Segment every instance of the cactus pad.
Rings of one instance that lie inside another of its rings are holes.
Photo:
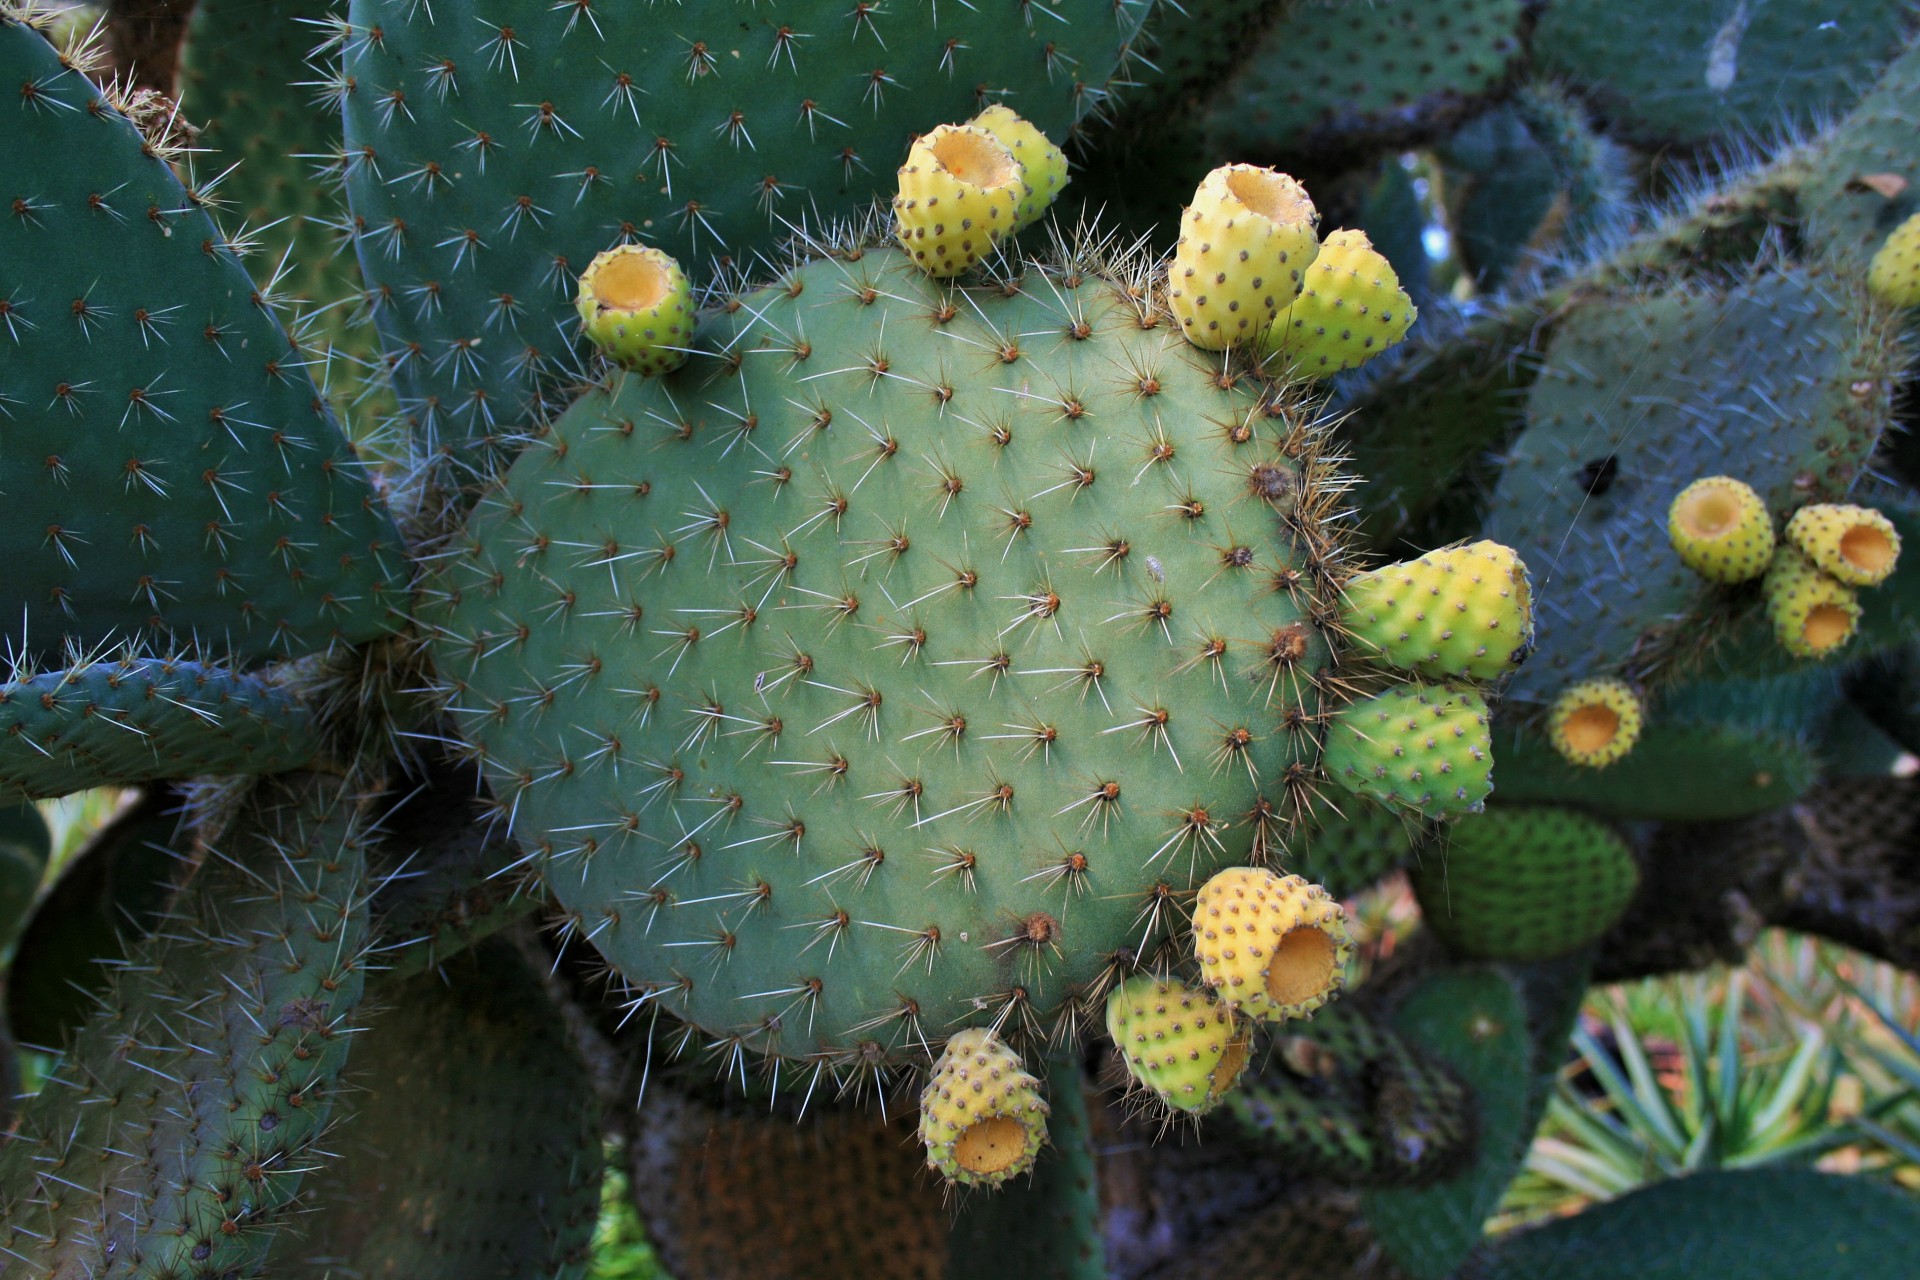
[[[1323,377],[1360,365],[1402,340],[1418,314],[1388,260],[1374,248],[1364,231],[1338,230],[1328,235],[1304,275],[1299,296],[1281,311],[1260,345],[1306,377]]]
[[[1232,1010],[1216,998],[1210,989],[1138,974],[1119,985],[1106,999],[1107,1032],[1124,1057],[1130,1077],[1172,1108],[1198,1115],[1211,1110],[1235,1085],[1248,1063],[1248,1034],[1238,1026]]]
[[[1203,979],[1234,1010],[1250,1019],[1275,1021],[1306,1016],[1332,999],[1344,985],[1351,948],[1344,911],[1323,889],[1296,876],[1280,876],[1263,868],[1235,867],[1219,871],[1200,889],[1194,904],[1194,947]]]
[[[930,1166],[951,1182],[994,1187],[1031,1169],[1046,1138],[1049,1105],[1042,1096],[1040,1082],[1026,1071],[1019,1057],[990,1031],[969,1027],[950,1036],[921,1093],[919,1133]]]
[[[1527,569],[1510,548],[1486,540],[1474,544],[1429,552],[1413,561],[1393,564],[1359,575],[1346,584],[1342,623],[1357,648],[1382,655],[1389,664],[1433,678],[1499,679],[1520,664],[1531,650],[1533,634],[1533,599]]]
[[[1812,504],[1793,513],[1786,530],[1788,540],[1820,571],[1850,586],[1878,586],[1895,572],[1901,548],[1901,537],[1892,522],[1878,510],[1850,504]]]
[[[1737,583],[1761,577],[1771,559],[1775,541],[1771,515],[1759,494],[1748,485],[1729,476],[1710,476],[1691,483],[1674,498],[1668,514],[1669,537],[1683,564],[1701,576],[1717,583]]]
[[[1489,709],[1479,693],[1465,689],[1417,685],[1394,688],[1344,707],[1334,715],[1328,729],[1322,767],[1333,780],[1360,796],[1425,816],[1439,816],[1480,811],[1492,789],[1492,761],[1488,733]]]
[[[1204,178],[1183,215],[1168,282],[1168,303],[1189,342],[1207,351],[1260,344],[1278,316],[1301,293],[1303,276],[1318,252],[1318,214],[1304,188],[1288,175],[1250,165],[1228,165],[1215,169]]]

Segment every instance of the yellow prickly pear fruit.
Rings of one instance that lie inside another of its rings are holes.
[[[1342,988],[1351,944],[1343,911],[1324,889],[1296,875],[1281,876],[1264,868],[1232,867],[1217,872],[1198,892],[1193,913],[1194,946],[1204,981],[1238,1012],[1249,1018],[1274,1021],[1303,1016],[1324,1005]]]
[[[1779,548],[1762,582],[1768,617],[1780,645],[1799,658],[1822,658],[1836,651],[1852,638],[1862,613],[1853,588],[1823,573],[1793,545]]]
[[[1868,276],[1869,291],[1876,298],[1893,306],[1908,307],[1920,305],[1920,212],[1905,219],[1891,234],[1871,260]]]
[[[1765,573],[1775,545],[1771,516],[1759,494],[1745,483],[1727,476],[1712,476],[1693,481],[1677,495],[1669,509],[1669,538],[1686,567],[1714,582],[1733,583],[1754,579]]]
[[[1619,678],[1601,677],[1582,681],[1566,688],[1554,701],[1548,717],[1549,738],[1554,748],[1570,763],[1590,767],[1604,767],[1624,757],[1636,744],[1644,723],[1643,705],[1632,687]]]
[[[1020,1058],[988,1029],[970,1028],[951,1035],[921,1095],[919,1128],[929,1165],[952,1182],[993,1187],[1031,1168],[1045,1139],[1049,1109],[1036,1078],[1026,1072]]]
[[[1900,535],[1886,516],[1875,509],[1847,504],[1814,504],[1802,508],[1787,522],[1787,538],[1819,569],[1843,583],[1854,586],[1875,586],[1885,581],[1896,569],[1901,547]]]
[[[1169,305],[1188,342],[1207,351],[1254,345],[1263,339],[1277,316],[1300,292],[1302,276],[1316,255],[1318,215],[1305,189],[1290,176],[1267,168],[1240,164],[1218,167],[1204,178],[1184,214],[1169,279]]]
[[[1218,1000],[1210,989],[1140,974],[1125,981],[1109,995],[1106,1006],[1106,1027],[1117,1048],[1123,1053],[1131,1078],[1151,1091],[1171,1107],[1197,1115],[1210,1111],[1234,1086],[1248,1064],[1248,1038],[1229,1007]]]
[[[1262,341],[1263,354],[1278,355],[1305,377],[1320,378],[1361,364],[1402,340],[1418,313],[1386,258],[1376,250],[1363,230],[1337,230],[1325,239],[1304,277],[1304,289],[1290,307],[1284,307]]]
[[[960,274],[989,254],[997,242],[1012,231],[1024,186],[1020,166],[1006,146],[986,129],[964,125],[941,125],[914,141],[906,161],[898,171],[898,190],[893,200],[899,241],[921,268],[933,276],[945,278]]]
[[[1529,574],[1514,549],[1486,539],[1471,545],[1431,551],[1415,560],[1388,565],[1350,579],[1344,589],[1343,627],[1358,647],[1379,653],[1390,664],[1437,678],[1460,677],[1490,681],[1513,670],[1532,651],[1533,615]]]
[[[598,254],[579,278],[576,305],[585,336],[614,362],[649,377],[673,370],[686,361],[695,320],[691,286],[676,260],[657,248],[628,244]]]
[[[989,132],[1007,148],[1021,169],[1022,194],[1017,205],[1013,230],[1022,230],[1041,218],[1068,182],[1068,163],[1064,154],[1044,133],[1005,105],[996,104],[976,115],[968,124]]]

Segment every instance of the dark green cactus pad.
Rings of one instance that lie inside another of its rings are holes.
[[[1814,150],[1801,195],[1808,239],[1816,246],[1863,269],[1890,231],[1920,208],[1920,144],[1911,125],[1911,106],[1920,88],[1920,43],[1911,43],[1889,65],[1859,105]],[[1860,180],[1878,175],[1890,176],[1903,185],[1891,196]]]
[[[129,657],[97,660],[0,683],[0,802],[58,796],[93,787],[124,785],[204,773],[235,774],[277,772],[309,764],[321,753],[321,735],[314,712],[278,676],[237,672],[220,666],[162,658]]]
[[[241,656],[290,655],[364,639],[396,626],[408,575],[402,544],[303,363],[194,193],[182,188],[158,151],[38,34],[15,19],[0,19],[0,76],[17,87],[0,177],[15,213],[0,224],[0,416],[8,436],[0,461],[0,491],[7,495],[0,535],[12,552],[0,609],[27,652],[49,658],[67,637],[88,645],[136,634],[212,645]]]
[[[1902,1280],[1913,1273],[1913,1241],[1920,1232],[1920,1207],[1909,1191],[1867,1175],[1837,1175],[1797,1167],[1702,1172],[1659,1182],[1579,1213],[1505,1236],[1460,1272],[1464,1280],[1692,1280],[1708,1269],[1719,1280],[1809,1280],[1814,1277],[1854,1280]]]
[[[1017,1006],[1008,1035],[1053,1018],[1169,937],[1173,902],[1221,866],[1271,854],[1311,786],[1326,656],[1314,586],[1338,549],[1318,518],[1338,490],[1305,419],[1141,311],[1110,281],[1076,268],[1032,269],[1018,289],[942,287],[891,248],[811,262],[702,322],[692,363],[664,380],[616,376],[575,403],[481,503],[467,541],[445,560],[438,664],[463,730],[489,768],[499,807],[559,898],[631,985],[707,1030],[773,1053],[919,1057],[952,1030]]]
[[[1527,1010],[1513,984],[1496,970],[1443,970],[1424,979],[1403,999],[1393,1024],[1423,1055],[1446,1065],[1471,1088],[1477,1108],[1477,1129],[1471,1162],[1462,1170],[1423,1188],[1372,1188],[1362,1195],[1363,1214],[1388,1258],[1415,1280],[1443,1280],[1482,1238],[1484,1220],[1493,1212],[1517,1170],[1531,1135],[1526,1128],[1531,1067]]]
[[[379,1007],[356,1042],[349,1097],[330,1145],[337,1157],[303,1183],[300,1214],[274,1247],[269,1275],[320,1279],[345,1273],[371,1280],[463,1280],[486,1276],[576,1280],[585,1275],[600,1198],[603,1158],[597,1105],[586,1069],[573,1051],[562,1013],[512,945],[495,940],[442,966],[439,972],[379,987]]]
[[[1849,107],[1864,89],[1860,70],[1898,52],[1914,15],[1912,0],[1800,0],[1707,0],[1679,5],[1648,0],[1561,0],[1542,7],[1531,41],[1538,69],[1587,94],[1617,134],[1648,145],[1686,144],[1778,126],[1784,119],[1811,124]]]
[[[1498,289],[1514,269],[1539,250],[1535,235],[1551,231],[1543,226],[1560,195],[1559,176],[1551,156],[1535,139],[1518,113],[1508,105],[1483,112],[1454,131],[1435,152],[1441,163],[1449,229],[1462,266],[1481,291]]]
[[[1202,99],[1215,90],[1223,78],[1257,48],[1261,32],[1275,21],[1282,21],[1290,0],[1216,0],[1204,5],[1155,3],[1129,71],[1138,84],[1129,86],[1118,102],[1118,132],[1123,135],[1170,114],[1189,114],[1194,99]],[[1101,133],[1094,151],[1096,158],[1111,139]]]
[[[44,873],[50,850],[50,833],[38,810],[30,804],[0,807],[0,955],[4,955],[26,923]]]
[[[1286,849],[1279,857],[1279,870],[1301,876],[1326,888],[1335,899],[1347,899],[1376,883],[1395,870],[1412,862],[1424,826],[1417,819],[1358,797],[1340,796],[1337,809],[1330,791],[1315,799],[1299,833],[1289,839]]]
[[[537,375],[564,367],[574,329],[573,281],[599,251],[633,241],[672,253],[697,281],[714,277],[716,260],[746,265],[787,238],[794,224],[857,213],[891,190],[911,136],[1003,99],[1056,141],[1101,105],[1149,6],[1140,0],[1006,0],[1002,3],[877,5],[805,0],[770,11],[746,2],[671,5],[499,0],[484,6],[417,4],[417,0],[352,0],[339,93],[345,108],[344,176],[362,264],[404,418],[426,442],[485,438],[518,425]]]
[[[262,1264],[285,1211],[319,1156],[362,987],[368,918],[364,872],[369,814],[335,779],[293,775],[262,785],[168,912],[165,926],[135,948],[100,999],[100,1006],[0,1147],[0,1238],[8,1246],[9,1276],[40,1278],[117,1274],[136,1280],[250,1274]]]
[[[1508,697],[1545,704],[1567,683],[1602,674],[1645,675],[1699,645],[1702,625],[1727,614],[1724,594],[1683,566],[1667,534],[1667,509],[1680,488],[1702,476],[1729,473],[1755,487],[1774,513],[1844,494],[1887,426],[1896,356],[1891,336],[1854,282],[1812,270],[1784,269],[1762,275],[1723,293],[1692,289],[1584,301],[1559,324],[1527,402],[1527,427],[1510,447],[1487,514],[1485,535],[1515,548],[1530,567],[1539,595],[1535,652],[1510,682]]]

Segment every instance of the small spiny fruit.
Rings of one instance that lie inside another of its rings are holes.
[[[611,360],[644,376],[658,376],[679,367],[687,358],[695,321],[691,285],[674,258],[655,248],[626,244],[598,254],[580,276],[576,306],[585,336]]]
[[[1039,129],[1003,104],[995,104],[975,116],[968,124],[990,133],[1005,146],[1021,169],[1022,194],[1016,209],[1013,231],[1022,230],[1040,219],[1068,182],[1068,164],[1064,153]]]
[[[1105,1026],[1124,1058],[1131,1078],[1153,1092],[1170,1107],[1197,1115],[1206,1113],[1231,1090],[1248,1065],[1248,1037],[1230,1009],[1210,989],[1138,974],[1121,984],[1107,997]]]
[[[1318,252],[1318,214],[1305,189],[1290,176],[1271,169],[1242,164],[1217,167],[1204,178],[1184,214],[1169,277],[1168,304],[1189,343],[1208,351],[1255,345],[1266,335],[1277,315],[1299,295],[1303,274]]]
[[[1895,571],[1901,547],[1900,535],[1886,516],[1875,509],[1847,504],[1814,504],[1799,509],[1788,522],[1786,531],[1789,541],[1821,571],[1850,586],[1878,586]]]
[[[916,140],[898,173],[899,187],[892,204],[898,221],[897,237],[921,269],[940,279],[959,275],[987,256],[1001,238],[1013,231],[1024,187],[1021,167],[1007,147],[987,129],[963,125],[941,125]]]
[[[1437,678],[1496,679],[1517,667],[1531,650],[1533,638],[1532,598],[1527,568],[1512,549],[1490,540],[1433,551],[1411,561],[1392,564],[1355,577],[1346,584],[1342,626],[1359,647],[1379,654],[1392,665]]]
[[[1548,724],[1550,741],[1561,756],[1573,764],[1596,768],[1612,764],[1630,752],[1640,736],[1644,720],[1642,703],[1632,687],[1619,678],[1601,677],[1582,681],[1565,689],[1552,704]]]
[[[1825,574],[1792,545],[1779,548],[1761,584],[1769,618],[1779,643],[1792,655],[1804,658],[1823,658],[1847,644],[1858,627],[1861,611],[1853,588]]]
[[[1432,817],[1480,811],[1492,789],[1488,707],[1478,692],[1441,686],[1406,685],[1355,701],[1336,713],[1328,727],[1322,762],[1326,774],[1349,790],[1379,802]]]
[[[1276,354],[1306,377],[1319,378],[1360,365],[1403,339],[1418,313],[1387,259],[1374,248],[1364,230],[1339,230],[1328,235],[1304,277],[1303,290],[1290,307],[1283,307],[1261,343],[1264,354]]]
[[[1677,495],[1669,510],[1669,534],[1674,548],[1688,568],[1713,582],[1734,583],[1755,579],[1765,572],[1774,548],[1773,522],[1759,494],[1749,485],[1727,476],[1711,476],[1694,481]]]
[[[1868,274],[1869,291],[1878,300],[1900,308],[1920,305],[1920,213],[1915,213],[1902,222],[1888,237],[1871,261]]]
[[[1041,1094],[1039,1082],[1025,1070],[1020,1058],[988,1029],[968,1028],[955,1033],[947,1042],[921,1095],[920,1134],[930,1166],[954,1183],[995,1186],[1031,1169],[1045,1138],[1049,1106]]]
[[[1276,1021],[1308,1015],[1331,999],[1345,983],[1345,965],[1351,949],[1344,912],[1323,888],[1295,875],[1281,876],[1262,867],[1234,867],[1220,870],[1198,891],[1194,911],[1194,946],[1204,980],[1234,1009],[1248,1018]]]

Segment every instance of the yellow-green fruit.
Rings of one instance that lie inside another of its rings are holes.
[[[1556,750],[1572,764],[1603,768],[1630,753],[1642,730],[1645,715],[1639,697],[1627,682],[1610,676],[1585,680],[1567,688],[1556,698],[1549,715],[1549,739]]]
[[[1364,230],[1339,230],[1328,235],[1304,277],[1304,289],[1290,307],[1284,307],[1262,341],[1263,353],[1277,355],[1304,376],[1318,378],[1359,365],[1402,340],[1418,313],[1388,260],[1374,248]]]
[[[1281,876],[1264,868],[1234,867],[1218,871],[1198,892],[1193,913],[1194,947],[1204,980],[1228,1005],[1249,1018],[1278,1021],[1311,1013],[1332,998],[1343,985],[1351,945],[1343,909],[1321,887],[1295,875]]]
[[[1749,485],[1727,476],[1712,476],[1693,481],[1677,495],[1669,509],[1669,537],[1682,562],[1695,572],[1714,582],[1733,583],[1756,579],[1766,571],[1775,543],[1771,517],[1758,493]]]
[[[1024,186],[1020,166],[1006,146],[988,130],[964,125],[940,125],[913,143],[906,162],[898,169],[898,191],[893,200],[898,239],[920,267],[932,276],[945,278],[963,273],[990,253],[997,242],[1012,231]]]
[[[1126,980],[1109,995],[1106,1006],[1106,1027],[1117,1048],[1123,1053],[1131,1077],[1174,1108],[1197,1115],[1209,1111],[1233,1087],[1248,1065],[1248,1037],[1230,1009],[1208,989],[1142,974]]]
[[[1068,181],[1068,164],[1063,152],[1040,130],[1005,105],[997,104],[979,113],[968,124],[989,132],[1007,148],[1021,169],[1022,194],[1017,205],[1013,230],[1021,230],[1038,220],[1058,196]]]
[[[987,1029],[969,1028],[951,1035],[920,1097],[920,1133],[929,1165],[954,1183],[994,1186],[1031,1169],[1045,1138],[1048,1107],[1036,1078],[1026,1072],[1019,1057]]]
[[[1851,586],[1875,586],[1885,581],[1896,569],[1901,546],[1900,536],[1888,518],[1876,509],[1846,504],[1812,504],[1797,511],[1788,523],[1786,531],[1789,541],[1821,571]]]
[[[1915,213],[1902,222],[1888,237],[1871,261],[1868,276],[1869,291],[1876,298],[1893,306],[1908,307],[1920,305],[1920,213]]]
[[[1251,165],[1229,165],[1214,169],[1204,178],[1184,213],[1168,283],[1168,304],[1189,343],[1208,351],[1255,345],[1263,339],[1279,313],[1299,295],[1303,275],[1318,251],[1318,214],[1304,188],[1287,174]]]
[[[1412,561],[1387,565],[1351,579],[1344,588],[1343,628],[1358,647],[1375,652],[1392,665],[1431,676],[1493,680],[1516,668],[1532,650],[1533,614],[1529,573],[1513,549],[1487,539],[1467,546],[1434,550]]]
[[[576,306],[585,336],[612,361],[646,376],[658,376],[679,367],[687,358],[695,320],[691,286],[676,260],[659,249],[628,244],[598,254],[580,276]]]
[[[1799,658],[1822,658],[1838,650],[1852,638],[1862,613],[1853,588],[1825,574],[1792,545],[1779,548],[1761,583],[1769,620],[1780,645]]]

